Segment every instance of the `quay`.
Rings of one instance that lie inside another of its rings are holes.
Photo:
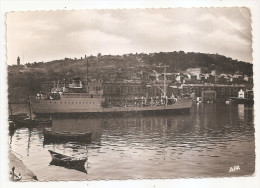
[[[21,160],[10,151],[9,152],[9,160],[10,178],[11,181],[16,181],[12,179],[12,175],[11,174],[13,166],[15,168],[14,171],[14,172],[16,175],[20,174],[21,178],[19,181],[38,181],[37,177],[32,171],[27,168]]]

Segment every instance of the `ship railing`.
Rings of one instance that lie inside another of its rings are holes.
[[[141,107],[158,106],[165,106],[174,104],[177,100],[178,99],[172,98],[154,98],[150,99],[126,99],[110,99],[109,101],[107,98],[103,105],[103,107],[107,108],[120,107]]]

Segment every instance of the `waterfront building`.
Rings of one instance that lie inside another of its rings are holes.
[[[237,97],[238,92],[240,89],[245,90],[245,86],[243,85],[233,85],[215,84],[183,84],[180,93],[194,93],[195,95],[195,97],[203,97],[203,92],[209,90],[216,91],[216,100],[221,101],[225,101],[225,100],[230,98],[231,97]]]
[[[205,90],[207,91],[202,91],[202,100],[205,101],[215,101],[216,99],[216,91],[210,90]]]
[[[244,93],[243,89],[239,89],[241,90],[238,92],[238,98],[245,98],[245,91]]]
[[[245,93],[245,98],[250,99],[254,99],[254,97],[253,90],[246,90]]]

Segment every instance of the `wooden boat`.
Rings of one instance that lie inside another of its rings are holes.
[[[44,135],[44,141],[45,143],[49,141],[58,142],[67,141],[65,142],[70,141],[83,142],[87,142],[91,141],[91,138],[92,132],[77,133],[73,132],[61,132],[49,130],[45,128],[44,129],[43,131]]]
[[[17,118],[13,119],[14,123],[15,123],[16,127],[33,127],[39,125],[50,125],[52,124],[52,120],[44,119],[32,119],[28,117],[29,118]]]
[[[87,173],[86,169],[85,168],[85,164],[88,158],[81,158],[83,159],[72,157],[55,152],[51,150],[47,150],[50,152],[52,158],[52,162],[51,160],[50,165],[62,166],[63,167],[70,169],[74,169],[82,172]]]
[[[52,120],[48,119],[33,119],[36,124],[39,125],[51,125],[52,124]]]
[[[50,125],[52,124],[52,120],[46,119],[32,119],[32,115],[31,108],[30,100],[29,101],[29,115],[28,117],[26,113],[15,115],[11,115],[11,118],[13,118],[13,120],[16,126],[19,127],[30,127],[40,125]],[[30,99],[30,98],[28,95],[28,99]]]
[[[29,118],[17,118],[13,119],[14,122],[17,127],[22,126],[28,127],[29,126],[30,127],[34,125],[35,125],[35,121],[32,119],[28,117]]]
[[[13,114],[9,115],[9,119],[11,120],[18,119],[24,119],[30,117],[26,114],[28,113],[22,113],[18,114],[12,115]]]

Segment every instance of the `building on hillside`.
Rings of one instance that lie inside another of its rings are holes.
[[[52,88],[56,87],[55,86],[55,82],[53,81],[51,82],[42,82],[40,86],[41,90],[40,92],[47,94],[49,94],[51,92]]]
[[[217,75],[217,72],[219,71],[216,70],[212,70],[211,73],[211,75],[215,75],[213,76]]]
[[[202,69],[200,68],[189,68],[185,71],[188,73],[192,74],[197,75],[202,73]]]
[[[241,75],[234,75],[230,77],[230,82],[234,83],[235,84],[241,84],[245,82],[244,79],[245,78]]]
[[[204,73],[202,68],[188,68],[186,71],[186,72],[191,74],[192,75],[196,75],[197,76],[197,80],[200,80],[201,79],[201,75]]]
[[[17,66],[20,66],[20,57],[18,55],[17,62]]]

